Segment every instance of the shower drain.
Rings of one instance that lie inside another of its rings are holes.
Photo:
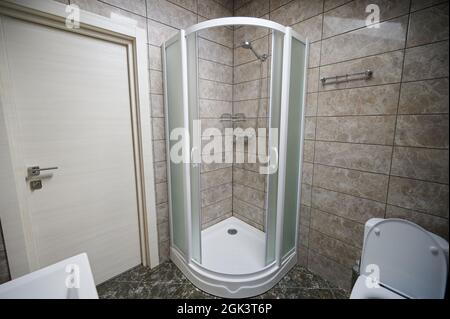
[[[231,228],[227,230],[228,234],[233,235],[237,234],[238,231],[236,229],[232,228]]]

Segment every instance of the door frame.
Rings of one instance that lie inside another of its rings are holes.
[[[0,22],[2,15],[79,34],[115,43],[126,46],[127,50],[129,75],[131,113],[132,121],[133,153],[136,182],[141,262],[145,266],[156,267],[159,261],[153,156],[151,115],[150,110],[147,37],[147,33],[144,29],[85,11],[80,10],[80,24],[79,28],[68,29],[65,24],[67,15],[66,10],[67,5],[50,0],[8,0],[0,2]],[[3,223],[3,230],[6,249],[18,249],[17,245],[11,242],[13,238],[23,242],[26,254],[9,253],[8,256],[13,260],[8,260],[11,276],[14,278],[39,268],[38,257],[35,253],[35,245],[31,225],[31,218],[25,194],[27,184],[19,183],[25,175],[23,167],[17,167],[18,160],[22,158],[19,144],[15,145],[15,136],[18,128],[15,122],[14,101],[7,87],[9,78],[8,72],[0,72],[0,107],[4,113],[5,125],[8,136],[8,143],[14,174],[19,207],[19,211],[9,212],[5,219],[14,214],[20,214],[20,223]],[[6,50],[2,49],[0,53],[0,65],[3,70],[7,70]],[[0,24],[0,44],[4,41],[3,31]]]

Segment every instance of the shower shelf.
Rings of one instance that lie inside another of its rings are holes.
[[[232,115],[229,113],[225,113],[220,116],[220,121],[223,122],[244,122],[246,121],[246,117],[245,114],[241,113],[238,113],[234,115]]]

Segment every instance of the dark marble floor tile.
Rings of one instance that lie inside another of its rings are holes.
[[[333,289],[331,289],[333,293],[335,299],[349,299],[350,297],[350,292],[347,291],[343,289],[335,288]]]
[[[331,288],[328,282],[317,275],[314,274],[304,268],[299,266],[295,266],[292,270],[283,277],[277,285],[280,288],[295,288],[299,287],[304,288],[314,288],[318,289],[323,288]]]
[[[261,299],[334,299],[333,293],[332,293],[331,289],[325,288],[320,289],[314,288],[299,288],[301,287],[293,288],[280,288],[276,286],[274,288],[256,298]]]
[[[153,269],[141,266],[136,267],[102,284],[97,287],[99,297],[105,299],[123,299],[130,298],[143,299],[147,298],[158,299],[190,299],[217,298],[199,289],[192,284],[173,263],[169,261],[164,263]],[[267,292],[254,298],[263,299],[346,299],[350,296],[345,290],[339,289],[334,287],[325,280],[300,266],[295,266],[280,282]]]

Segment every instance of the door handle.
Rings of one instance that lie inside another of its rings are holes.
[[[58,167],[53,167],[41,168],[38,166],[32,166],[27,168],[27,177],[29,178],[37,176],[39,176],[41,171],[54,170],[58,169]]]

